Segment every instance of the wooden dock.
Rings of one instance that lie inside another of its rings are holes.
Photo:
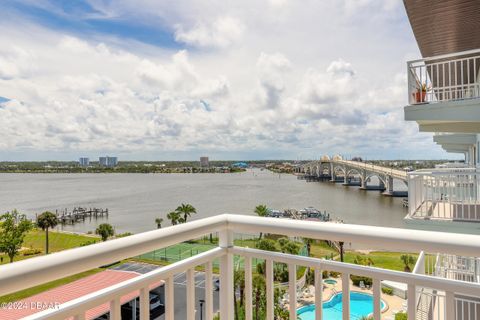
[[[102,218],[104,217],[108,217],[109,213],[108,208],[104,209],[100,208],[74,207],[71,211],[67,208],[61,209],[60,210],[56,209],[55,214],[61,224],[70,224],[72,225],[80,221],[84,221],[88,218],[89,220],[94,219]]]

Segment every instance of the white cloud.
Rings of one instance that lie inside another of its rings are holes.
[[[380,149],[388,156],[398,146],[399,135],[405,141],[400,147],[409,149],[403,154],[414,158],[417,146],[433,148],[430,136],[417,134],[417,125],[403,121],[403,106],[406,96],[404,57],[416,49],[413,38],[396,40],[394,32],[398,32],[398,15],[392,7],[370,0],[359,3],[347,0],[338,5],[336,1],[308,1],[302,4],[285,0],[249,1],[232,8],[221,1],[179,1],[168,5],[154,1],[120,1],[112,5],[107,1],[90,2],[104,16],[128,20],[131,15],[145,23],[157,23],[170,30],[177,41],[188,45],[185,50],[153,47],[126,39],[114,39],[97,34],[83,37],[30,25],[22,33],[15,24],[3,24],[0,41],[14,44],[13,49],[0,49],[0,95],[12,99],[0,106],[0,125],[4,134],[0,144],[0,152],[25,149],[43,151],[68,150],[111,150],[136,154],[172,152],[243,152],[254,157],[256,150],[286,154],[294,158],[308,150],[310,157],[315,153],[355,153],[366,155]]]
[[[226,47],[233,44],[241,39],[245,28],[241,22],[236,18],[226,16],[228,17],[220,17],[212,21],[204,22],[199,22],[194,26],[186,30],[181,24],[176,25],[175,30],[176,28],[175,36],[176,40],[190,45],[202,47]]]

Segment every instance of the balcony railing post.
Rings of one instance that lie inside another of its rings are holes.
[[[253,291],[252,284],[252,261],[251,257],[247,256],[248,257],[245,257],[244,265],[245,273],[245,320],[252,320],[252,295]]]
[[[296,282],[296,265],[294,264],[290,264],[288,265],[289,275],[289,310],[290,320],[296,320],[297,318],[296,306],[297,304],[297,296],[296,291],[297,293]]]
[[[344,320],[350,320],[350,275],[347,273],[343,273],[342,276],[342,311],[343,309],[342,318]]]
[[[174,285],[173,276],[167,278],[165,285],[165,320],[174,320],[174,314],[175,310],[174,305]]]
[[[315,313],[315,320],[322,320],[323,302],[323,296],[322,298],[323,290],[323,281],[322,277],[323,277],[322,271],[320,268],[316,268],[315,271],[315,306],[316,304]]]
[[[445,319],[455,319],[455,296],[453,292],[449,291],[448,290],[445,294]]]
[[[206,272],[205,273],[205,318],[208,319],[212,319],[213,317],[213,265],[211,261],[207,263],[206,262],[205,268]]]
[[[233,262],[233,253],[227,253],[220,257],[220,319],[234,319],[234,278],[233,273],[234,269]],[[234,243],[233,242],[233,231],[228,229],[220,231],[219,238],[219,246],[223,248],[232,248]]]
[[[266,268],[265,272],[266,276],[266,309],[267,307],[266,314],[266,319],[269,320],[273,320],[274,318],[274,287],[273,266],[273,262],[271,259],[267,259],[266,262]]]
[[[192,268],[186,271],[186,308],[187,320],[195,320],[195,270]]]
[[[112,320],[121,320],[121,306],[120,299],[121,298],[117,297],[115,299],[110,302],[110,315],[109,319]]]
[[[413,284],[408,284],[407,287],[407,313],[408,319],[415,319],[416,315],[416,301],[417,303],[416,294],[416,286]]]
[[[139,303],[140,301],[140,320],[150,320],[150,296],[149,287],[145,287],[140,290]]]
[[[374,307],[373,311],[374,319],[377,320],[381,320],[381,280],[376,278],[373,279],[372,287],[373,291]]]

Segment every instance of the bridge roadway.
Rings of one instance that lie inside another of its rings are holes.
[[[357,161],[343,160],[339,155],[332,158],[324,155],[320,160],[307,163],[301,166],[297,169],[297,173],[303,174],[307,179],[323,179],[328,178],[333,182],[337,181],[338,177],[343,176],[343,183],[348,186],[356,176],[360,179],[360,188],[369,190],[368,183],[372,177],[377,177],[380,185],[375,188],[383,190],[385,195],[393,195],[394,191],[393,186],[393,180],[396,179],[402,181],[408,186],[408,181],[407,172],[405,171],[380,166]]]

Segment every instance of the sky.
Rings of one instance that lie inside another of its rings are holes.
[[[445,153],[432,140],[432,134],[418,132],[418,124],[404,121],[403,108],[407,102],[406,61],[420,57],[402,2],[398,0],[188,0],[16,0],[5,0],[0,3],[0,128],[0,161],[41,160],[74,160],[81,156],[117,155],[120,160],[192,160],[204,155],[220,160],[241,159],[317,159],[325,154],[340,154],[346,157],[361,156],[367,159],[430,159],[459,157]]]

